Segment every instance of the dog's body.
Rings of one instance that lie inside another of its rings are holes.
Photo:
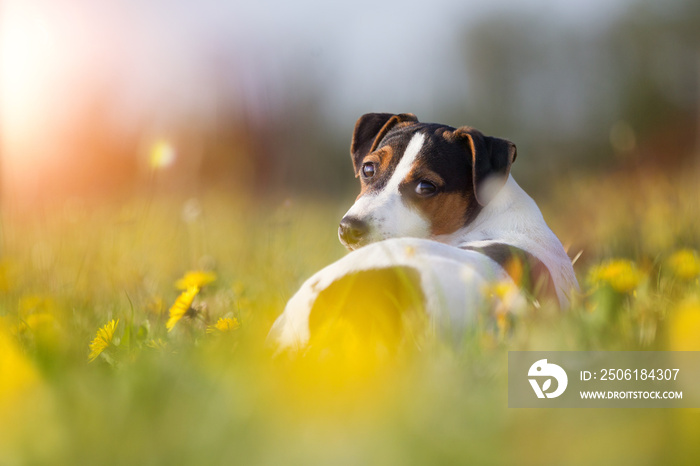
[[[479,310],[496,304],[486,296],[489,284],[505,282],[527,287],[515,299],[509,298],[506,307],[518,307],[529,296],[536,300],[551,297],[563,307],[568,305],[570,291],[579,289],[571,263],[560,242],[547,225],[534,201],[521,189],[510,175],[510,167],[516,156],[515,145],[502,139],[487,137],[469,127],[456,129],[443,125],[419,123],[414,115],[368,114],[358,119],[350,148],[356,175],[362,179],[362,190],[355,203],[341,221],[338,237],[351,253],[312,276],[289,301],[284,312],[274,324],[270,336],[282,347],[304,347],[312,337],[314,325],[309,323],[324,320],[320,298],[325,294],[331,296],[334,285],[352,277],[352,289],[341,299],[351,303],[356,297],[398,295],[406,291],[405,283],[418,290],[415,298],[437,327],[460,332]],[[373,278],[377,271],[399,270],[392,282],[400,282],[399,288],[379,289],[384,283]],[[389,296],[390,303],[401,308],[400,296]]]

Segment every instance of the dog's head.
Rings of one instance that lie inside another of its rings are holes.
[[[453,128],[445,125],[420,123],[414,114],[400,114],[370,113],[362,116],[356,123],[351,146],[351,152],[355,174],[361,181],[361,191],[354,204],[341,220],[339,231],[339,239],[348,249],[356,249],[369,243],[393,237],[413,237],[428,238],[452,233],[467,225],[504,185],[516,156],[516,148],[513,143],[499,138],[489,137],[470,127]]]

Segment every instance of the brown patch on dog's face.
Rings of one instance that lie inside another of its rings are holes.
[[[471,165],[463,146],[457,143],[451,138],[452,128],[441,125],[425,125],[424,130],[427,137],[423,148],[413,168],[400,186],[402,197],[414,208],[420,211],[423,217],[428,220],[432,236],[451,234],[468,224],[474,219],[481,209],[474,195]],[[435,187],[434,193],[422,194],[420,183],[427,183]]]
[[[357,198],[358,199],[369,191],[376,190],[379,186],[383,186],[390,176],[397,162],[394,158],[394,150],[391,146],[387,145],[369,154],[362,160],[356,177],[360,178],[361,182],[361,190]],[[365,164],[372,164],[374,168],[374,176],[367,178],[363,173],[363,168]]]
[[[435,236],[449,234],[454,232],[463,227],[467,221],[470,204],[469,199],[461,193],[457,192],[450,193],[439,193],[427,199],[423,200],[418,206],[424,215],[430,220],[431,226],[431,233]]]
[[[431,226],[431,234],[435,236],[449,234],[454,232],[463,227],[475,216],[477,204],[472,197],[468,174],[468,170],[463,170],[459,167],[446,167],[453,169],[444,171],[442,175],[428,168],[429,164],[423,162],[415,166],[404,182],[402,188],[404,194],[429,222]],[[420,182],[427,182],[435,186],[436,190],[434,194],[425,196],[416,192]]]

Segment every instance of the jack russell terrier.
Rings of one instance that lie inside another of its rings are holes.
[[[354,204],[341,220],[338,232],[341,243],[352,252],[309,278],[292,298],[271,329],[269,338],[281,349],[299,349],[313,344],[315,334],[326,328],[328,321],[355,321],[355,330],[371,332],[382,326],[400,328],[401,314],[417,308],[437,329],[456,334],[464,331],[480,312],[511,312],[529,300],[535,304],[548,299],[566,309],[571,294],[578,286],[571,262],[560,242],[545,222],[536,204],[519,186],[510,174],[511,165],[516,158],[516,146],[507,140],[486,136],[471,127],[453,128],[445,125],[419,122],[414,114],[369,113],[356,122],[350,150],[356,177],[361,180],[361,191]],[[516,299],[488,291],[496,283],[506,283],[516,290]]]

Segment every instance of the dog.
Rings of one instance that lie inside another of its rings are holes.
[[[579,289],[572,264],[561,243],[547,225],[534,201],[518,185],[509,172],[517,156],[516,146],[510,141],[485,135],[471,127],[454,128],[446,125],[420,122],[414,114],[368,113],[359,118],[355,126],[350,149],[355,175],[361,182],[360,194],[340,222],[337,236],[350,253],[310,277],[289,301],[270,331],[269,338],[281,349],[300,349],[308,346],[329,321],[351,320],[360,332],[399,331],[402,314],[419,309],[439,331],[460,336],[481,310],[504,312],[520,308],[529,301],[537,305],[548,299],[564,309],[569,306],[571,294]],[[508,294],[489,292],[490,286],[500,283],[510,285]]]

